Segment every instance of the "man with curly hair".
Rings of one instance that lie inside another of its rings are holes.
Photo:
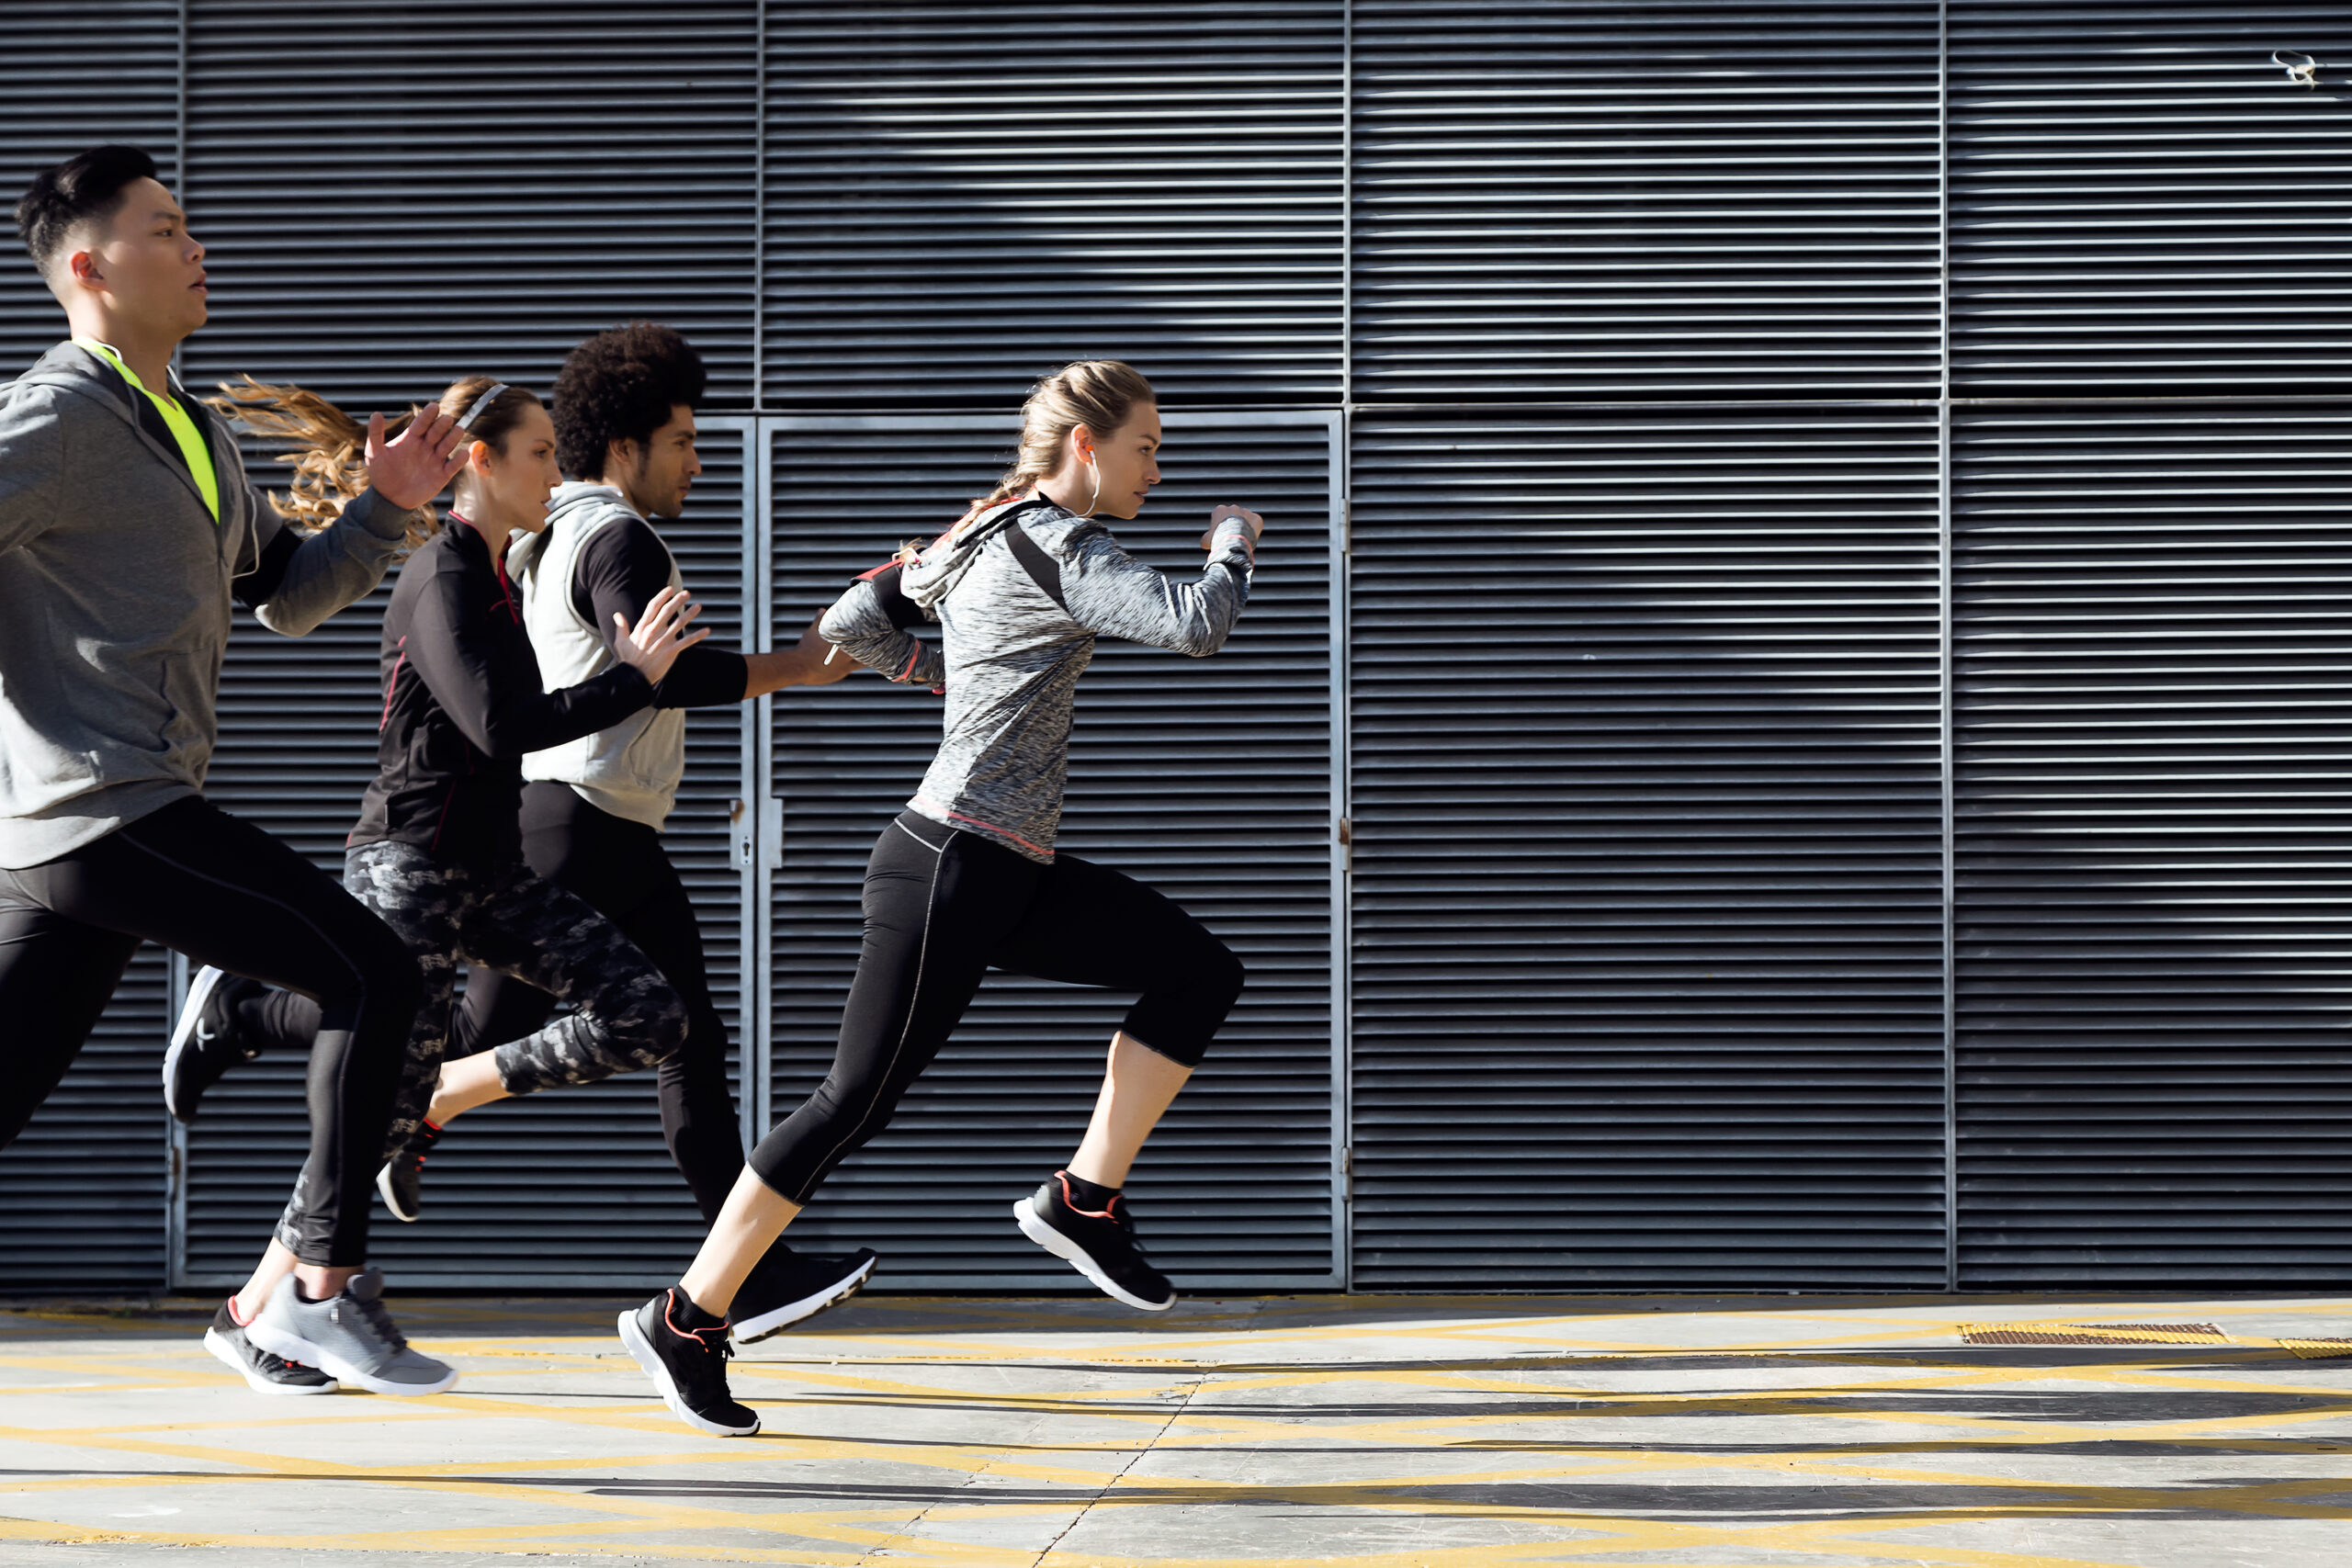
[[[611,728],[526,759],[522,825],[531,869],[585,897],[633,939],[687,999],[691,1018],[685,1048],[660,1069],[660,1101],[667,1145],[707,1220],[716,1217],[743,1164],[737,1112],[727,1081],[727,1028],[712,999],[693,904],[658,838],[684,772],[684,708],[734,704],[792,686],[828,684],[849,672],[811,626],[792,649],[750,655],[705,644],[686,650],[656,690],[655,705]],[[547,680],[560,684],[591,678],[614,663],[610,631],[616,610],[633,616],[682,576],[652,520],[680,516],[700,466],[695,449],[695,408],[707,389],[704,364],[686,338],[669,327],[637,321],[587,338],[567,358],[552,391],[560,464],[571,480],[553,495],[548,530],[517,545],[508,562],[523,594],[525,620]],[[865,1284],[877,1260],[870,1250],[835,1257],[801,1256],[780,1245],[759,1266],[734,1317],[739,1340],[760,1339],[845,1299]],[[451,1049],[472,1050],[527,1033],[547,1017],[552,999],[510,977],[482,973],[472,977]]]

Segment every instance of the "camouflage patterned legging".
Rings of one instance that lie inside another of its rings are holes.
[[[578,896],[531,874],[519,862],[491,873],[437,863],[416,846],[385,841],[352,849],[345,857],[345,888],[403,939],[420,964],[424,998],[408,1044],[404,1073],[388,1137],[387,1159],[404,1146],[430,1103],[447,1043],[456,976],[459,963],[513,976],[576,1008],[529,1035],[494,1047],[493,1057],[503,1086],[517,1097],[558,1085],[584,1083],[661,1064],[683,1046],[687,1015],[683,999],[658,970],[614,924]]]

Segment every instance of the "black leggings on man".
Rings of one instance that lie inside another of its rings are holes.
[[[813,1096],[755,1146],[749,1164],[765,1186],[802,1205],[831,1168],[883,1128],[906,1091],[947,1040],[990,967],[1046,979],[1142,992],[1122,1024],[1124,1033],[1183,1067],[1196,1066],[1243,987],[1244,967],[1222,942],[1170,899],[1129,876],[1064,853],[1046,864],[909,810],[886,829],[870,859],[864,892],[865,936],[831,1072]]]
[[[662,1122],[668,1147],[707,1221],[715,1220],[743,1165],[741,1128],[728,1080],[726,1025],[711,997],[702,941],[691,899],[653,828],[605,812],[562,783],[536,781],[524,787],[521,820],[526,861],[535,874],[574,893],[617,926],[671,983],[686,1004],[688,1026],[684,1045],[661,1065],[658,1084]],[[478,967],[469,973],[464,1005],[450,1032],[448,1056],[463,1056],[528,1034],[541,1026],[556,1004],[548,993],[505,975]]]
[[[267,834],[191,795],[139,818],[90,845],[37,867],[0,872],[0,1147],[14,1140],[64,1074],[103,1011],[142,940],[181,952],[192,960],[307,995],[319,1004],[321,1025],[311,1046],[308,1077],[311,1147],[289,1212],[294,1253],[303,1263],[352,1268],[367,1263],[369,1204],[422,985],[416,965],[399,938],[313,864]]]

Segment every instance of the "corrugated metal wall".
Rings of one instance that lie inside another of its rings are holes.
[[[1958,1281],[1978,1287],[2340,1281],[2352,1272],[2352,1063],[2347,1063],[2346,767],[2352,711],[2346,670],[2346,418],[2352,416],[2352,13],[2334,4],[1953,2],[1950,50],[1952,387],[1978,403],[1956,413],[1951,439],[1956,776]],[[2294,85],[2272,53],[2321,62],[2317,86]]]
[[[1355,1280],[1361,1285],[1941,1285],[1944,1145],[1935,421],[1931,412],[1662,407],[1643,412],[1357,413],[1354,449],[1353,721]]]
[[[788,637],[844,574],[985,482],[1018,388],[1064,357],[1117,353],[1156,376],[1178,429],[1170,488],[1245,486],[1275,516],[1261,601],[1227,660],[1198,670],[1128,650],[1104,657],[1076,772],[1070,829],[1236,931],[1263,984],[1148,1160],[1153,1232],[1189,1277],[1241,1284],[1932,1287],[2342,1280],[2349,1270],[2341,845],[2343,439],[2352,403],[2352,270],[2345,261],[2352,20],[2338,6],[2139,0],[1323,1],[1171,4],[1093,34],[1052,7],[589,0],[555,28],[520,1],[323,15],[284,0],[102,6],[88,22],[0,17],[0,175],[110,135],[172,151],[220,288],[188,371],[300,378],[359,406],[402,403],[475,364],[540,381],[580,334],[633,314],[675,321],[704,347],[729,423],[684,535],[695,584],[743,625]],[[698,720],[686,858],[754,1057],[752,1114],[787,1108],[820,1070],[854,931],[854,869],[922,765],[924,698],[858,682]],[[1069,1140],[1102,1022],[1092,1000],[1005,982],[886,1139],[829,1188],[811,1231],[885,1247],[902,1281],[1046,1283],[989,1207]],[[453,1219],[389,1238],[405,1278],[510,1281],[643,1278],[692,1240],[640,1085],[492,1111],[449,1152]],[[147,959],[55,1108],[0,1165],[0,1284],[152,1280],[164,1247],[157,1211],[88,1237],[163,1192],[152,1049],[164,1012],[162,964]],[[373,625],[361,609],[301,644],[240,633],[219,793],[329,860],[364,771]],[[182,1278],[240,1273],[298,1151],[284,1064],[261,1064],[192,1140]],[[589,1154],[641,1167],[650,1201],[551,1219],[537,1170]],[[54,327],[22,274],[0,287],[0,349],[28,361]],[[1340,421],[1351,522],[1327,569],[1318,433]],[[1222,779],[1237,769],[1272,803],[1230,865]],[[786,826],[733,857],[728,802],[770,790]],[[1241,692],[1249,723],[1196,731],[1185,694]],[[1164,502],[1137,541],[1182,558]],[[56,1208],[61,1171],[106,1194]],[[2322,62],[2307,91],[2271,55]],[[1212,1206],[1246,1222],[1213,1245]]]

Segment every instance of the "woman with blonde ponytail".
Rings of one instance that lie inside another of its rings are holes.
[[[728,1313],[746,1275],[842,1158],[876,1134],[960,1020],[988,968],[1141,993],[1110,1043],[1106,1073],[1091,1121],[1069,1164],[1012,1206],[1021,1230],[1116,1299],[1146,1312],[1172,1306],[1176,1291],[1145,1256],[1122,1190],[1140,1146],[1200,1061],[1243,987],[1243,965],[1221,942],[1164,896],[1117,872],[1056,851],[1075,686],[1102,635],[1205,657],[1223,645],[1248,597],[1261,519],[1243,507],[1218,506],[1210,513],[1205,569],[1196,580],[1172,580],[1126,553],[1105,521],[1135,518],[1159,479],[1159,421],[1149,382],[1125,363],[1091,360],[1068,366],[1031,391],[1015,464],[947,533],[855,582],[820,623],[826,639],[893,680],[944,687],[944,743],[913,798],[876,842],[865,880],[865,939],[830,1075],[813,1096],[757,1145],[693,1265],[676,1286],[619,1319],[620,1337],[676,1415],[711,1436],[755,1434],[759,1417],[729,1396],[722,1365]],[[927,619],[941,626],[941,651],[927,650],[908,629]]]
[[[408,520],[413,547],[386,609],[379,655],[383,677],[379,771],[366,791],[345,855],[345,887],[404,941],[424,978],[377,1188],[397,1219],[418,1218],[424,1150],[457,1114],[492,1100],[661,1064],[683,1044],[686,1011],[675,989],[613,924],[578,897],[528,873],[518,820],[522,756],[601,730],[645,706],[678,654],[704,637],[684,590],[664,591],[631,627],[618,615],[615,667],[580,684],[546,692],[504,567],[508,542],[547,526],[548,499],[560,481],[549,412],[531,391],[469,376],[441,395],[467,441],[446,526],[427,505]],[[361,1361],[332,1303],[312,1302],[299,1289],[284,1229],[229,1310],[252,1343],[380,1393],[430,1394],[451,1386],[457,1374],[382,1330],[399,1357]],[[192,987],[190,1043],[166,1069],[167,1097],[176,1114],[191,1119],[204,1088],[266,1043],[306,1043],[321,1017],[311,998],[205,971]],[[353,462],[364,434],[341,410],[304,390],[251,383],[231,390],[227,411],[258,432],[293,445],[294,492],[276,504],[289,518],[328,507],[362,479]],[[444,1065],[458,964],[513,976],[572,1004],[577,1010],[519,1040]],[[381,1314],[382,1277],[371,1269],[349,1288],[360,1317]]]

